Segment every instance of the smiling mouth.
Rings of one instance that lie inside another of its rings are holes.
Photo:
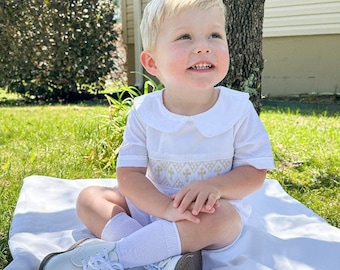
[[[200,64],[197,64],[192,66],[190,69],[197,70],[207,70],[212,68],[213,66],[212,64],[204,63]]]

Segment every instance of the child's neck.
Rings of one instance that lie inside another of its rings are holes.
[[[219,89],[214,88],[210,91],[198,93],[195,95],[184,95],[177,92],[167,91],[166,88],[163,94],[163,103],[166,108],[173,113],[181,115],[190,116],[196,115],[204,112],[208,110],[213,107],[218,99],[219,95]]]

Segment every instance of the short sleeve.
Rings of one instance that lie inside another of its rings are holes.
[[[253,106],[249,100],[244,115],[236,125],[234,132],[235,132],[234,137],[235,138],[234,147],[235,151],[234,156],[233,166],[234,168],[242,166],[249,165],[254,167],[258,169],[273,169],[274,165],[271,147],[267,132]]]
[[[123,141],[120,147],[117,162],[117,167],[148,167],[148,156],[146,146],[146,138],[145,125],[138,116],[135,105],[132,108],[128,118],[125,131],[123,137]]]

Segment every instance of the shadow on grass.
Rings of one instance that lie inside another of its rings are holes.
[[[4,269],[2,268],[1,267],[7,266],[13,259],[10,252],[9,253],[8,239],[9,241],[8,236],[5,236],[1,235],[0,237],[0,269]]]
[[[279,109],[283,112],[289,113],[296,112],[301,115],[309,116],[314,115],[319,116],[317,115],[328,116],[335,116],[340,115],[340,103],[318,103],[314,102],[312,103],[306,103],[290,101],[272,100],[263,100],[262,103],[263,107],[263,111],[275,110]]]
[[[295,181],[293,181],[289,179],[282,179],[282,180],[281,184],[285,187],[289,189],[291,191],[293,190],[298,192],[302,194],[306,192],[307,191],[325,189],[340,188],[339,177],[340,176],[336,175],[329,174],[326,176],[321,176],[317,177],[308,183],[299,183]]]
[[[301,161],[292,160],[281,151],[279,149],[273,148],[273,152],[275,163],[277,164],[276,168],[272,171],[270,173],[272,177],[280,179],[281,184],[290,189],[291,188],[297,191],[302,194],[307,190],[315,190],[323,188],[340,188],[340,176],[337,169],[331,166],[322,168],[313,158]],[[313,178],[298,178],[302,175],[305,175]],[[325,164],[333,162],[329,159],[324,161]],[[314,167],[315,171],[311,172]]]
[[[25,99],[21,98],[13,99],[4,98],[0,99],[0,107],[15,107],[36,106],[40,106],[63,105],[77,105],[96,106],[109,105],[105,96],[103,95],[96,95],[89,98],[81,98],[68,100],[60,99],[59,100],[53,99]]]
[[[29,106],[62,105],[74,105],[97,106],[101,106],[105,105],[109,106],[108,100],[106,96],[112,97],[113,99],[120,100],[124,100],[135,96],[124,88],[122,88],[121,91],[111,92],[102,92],[97,94],[85,92],[74,93],[70,93],[63,97],[45,98],[28,98],[20,97],[16,98],[4,96],[5,97],[0,97],[0,107],[20,107]],[[144,93],[140,90],[136,89],[132,91],[137,95],[141,95]],[[1,95],[1,88],[0,93]]]

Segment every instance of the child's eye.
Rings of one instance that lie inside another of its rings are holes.
[[[221,35],[217,33],[213,33],[213,35],[212,33],[210,37],[213,38],[221,38],[222,36]]]
[[[182,40],[191,39],[191,36],[188,34],[183,34],[185,35],[181,35],[178,39],[178,40]]]

